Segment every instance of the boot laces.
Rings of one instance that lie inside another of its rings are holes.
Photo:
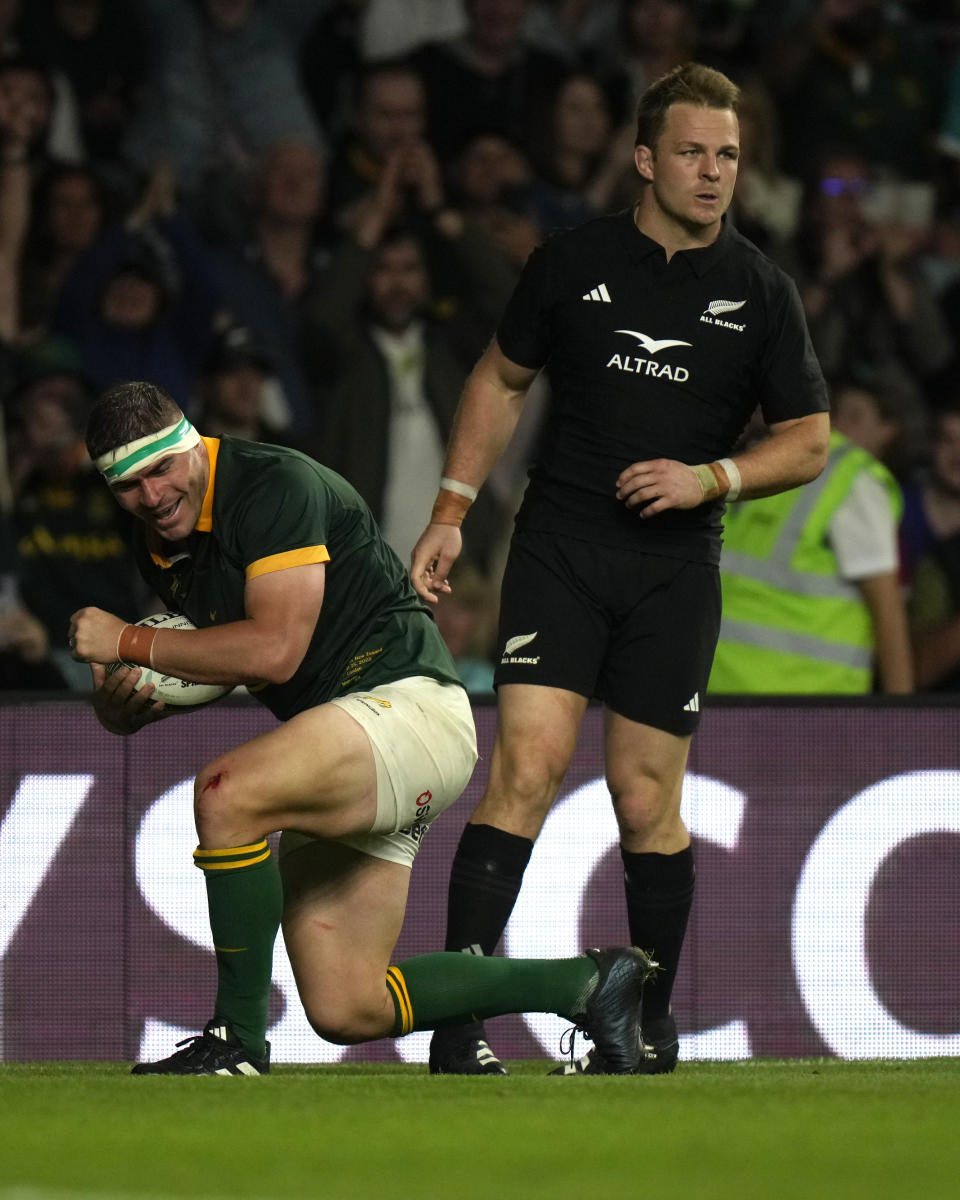
[[[576,1061],[576,1037],[578,1032],[587,1035],[588,1031],[582,1025],[574,1024],[563,1032],[560,1039],[560,1052],[562,1057],[569,1057],[571,1065],[574,1065]]]

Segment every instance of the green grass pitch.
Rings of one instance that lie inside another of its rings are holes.
[[[424,1066],[279,1066],[266,1078],[132,1078],[124,1064],[0,1064],[0,1200],[165,1200],[169,1197],[362,1200],[618,1200],[622,1198],[775,1200],[952,1198],[960,1195],[960,1059],[862,1062],[805,1060],[683,1064],[674,1076],[653,1078],[550,1078],[545,1062],[511,1063],[510,1078],[430,1078]]]

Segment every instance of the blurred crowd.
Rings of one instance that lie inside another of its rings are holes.
[[[630,205],[636,193],[633,114],[638,93],[665,70],[692,57],[723,70],[743,88],[742,164],[731,220],[796,280],[822,366],[836,395],[835,426],[889,469],[902,493],[900,584],[917,651],[917,687],[953,689],[960,678],[960,4],[939,0],[345,0],[0,0],[0,687],[86,688],[65,647],[68,616],[89,603],[134,620],[151,609],[131,566],[126,520],[90,467],[81,438],[90,399],[111,382],[142,377],[165,387],[202,432],[292,444],[345,474],[366,499],[404,562],[429,512],[457,399],[531,249],[554,231]],[[539,382],[512,444],[466,522],[460,586],[440,607],[440,623],[475,694],[489,692],[496,599],[505,545],[549,394]]]

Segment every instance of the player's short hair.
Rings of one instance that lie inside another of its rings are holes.
[[[654,148],[662,131],[668,109],[674,104],[685,103],[713,109],[729,109],[735,113],[739,111],[740,90],[736,84],[720,71],[697,62],[688,62],[674,68],[653,82],[642,95],[637,108],[637,130],[635,144]]]
[[[132,381],[115,385],[104,392],[95,403],[87,422],[85,440],[91,459],[95,460],[112,450],[179,422],[184,414],[170,395],[159,386],[143,381]]]

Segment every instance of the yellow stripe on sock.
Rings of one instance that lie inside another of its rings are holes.
[[[223,862],[219,863],[213,862],[209,863],[199,860],[194,864],[205,870],[225,870],[243,868],[259,863],[270,857],[271,852],[268,846],[265,851],[257,857],[244,859],[236,862]]]
[[[413,1031],[413,1012],[405,980],[401,971],[395,966],[389,966],[387,972],[386,983],[396,1001],[400,1013],[401,1027],[398,1036],[403,1036]]]
[[[220,857],[241,854],[261,850],[267,846],[266,838],[256,843],[221,849],[205,849],[198,847],[193,853],[193,857]]]

